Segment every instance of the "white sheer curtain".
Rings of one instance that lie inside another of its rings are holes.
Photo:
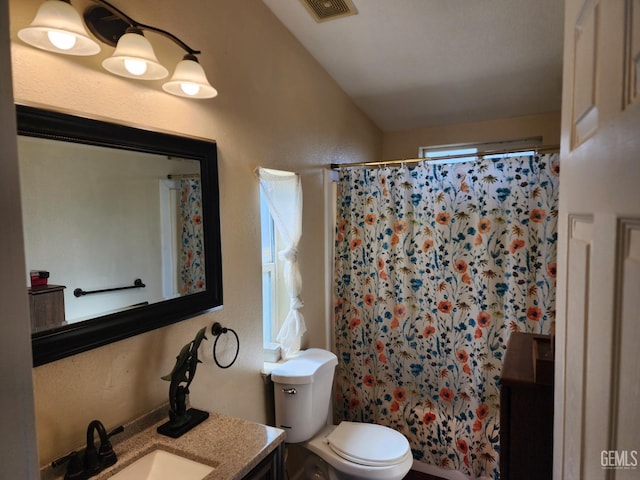
[[[279,252],[279,258],[284,261],[284,276],[285,284],[290,300],[290,309],[276,338],[280,343],[284,359],[289,358],[299,352],[302,337],[306,331],[306,327],[303,316],[300,311],[303,303],[299,296],[302,288],[302,282],[298,264],[298,246],[302,231],[302,190],[300,178],[296,173],[263,168],[258,168],[256,172],[275,225],[285,245],[284,249]]]

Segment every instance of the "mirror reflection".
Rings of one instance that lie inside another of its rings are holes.
[[[18,140],[27,276],[32,281],[29,285],[33,333],[183,296],[205,291],[207,287],[205,269],[200,161],[140,152],[19,135]]]
[[[33,287],[27,287],[33,329],[32,338],[33,365],[38,366],[176,323],[223,305],[217,146],[213,141],[153,131],[22,105],[16,105],[21,168],[27,268]],[[189,203],[188,213],[184,212],[181,203]]]

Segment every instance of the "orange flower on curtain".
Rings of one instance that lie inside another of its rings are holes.
[[[342,419],[378,423],[397,429],[408,437],[415,459],[445,468],[459,470],[468,475],[498,478],[499,452],[499,381],[506,344],[511,331],[548,333],[555,314],[555,286],[559,171],[557,155],[549,155],[441,165],[423,165],[410,168],[346,169],[340,172],[335,274],[336,278],[335,343],[339,360],[337,369],[335,411]]]

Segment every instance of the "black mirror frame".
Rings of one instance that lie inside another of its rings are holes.
[[[16,105],[18,135],[52,139],[84,144],[172,156],[199,161],[201,166],[202,203],[204,231],[206,291],[171,299],[121,312],[100,316],[86,321],[32,334],[33,365],[38,366],[181,321],[222,305],[222,266],[217,159],[217,148],[214,142],[145,130],[28,106]]]

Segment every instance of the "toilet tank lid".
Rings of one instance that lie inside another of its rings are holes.
[[[279,365],[272,370],[271,375],[272,381],[276,383],[287,384],[305,384],[312,383],[318,370],[324,366],[334,367],[337,363],[337,358],[332,352],[320,349],[309,349],[304,351],[296,357],[289,360]]]

